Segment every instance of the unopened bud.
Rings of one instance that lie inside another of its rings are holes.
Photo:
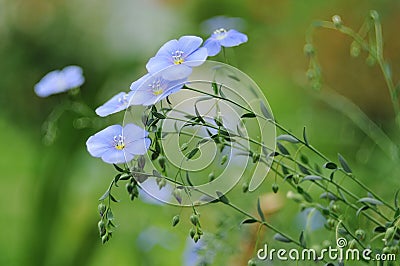
[[[310,56],[314,55],[315,51],[315,50],[312,44],[310,43],[306,43],[308,44],[305,44],[304,48],[304,52],[306,56]]]
[[[275,182],[272,186],[272,189],[274,193],[277,193],[279,189],[279,187]]]
[[[172,226],[174,227],[179,223],[180,219],[179,215],[177,215],[173,217],[172,222]]]
[[[390,247],[385,247],[382,249],[382,253],[385,254],[389,254],[390,252]]]
[[[353,57],[357,57],[359,56],[361,52],[361,48],[359,44],[357,42],[353,42],[351,45],[350,50],[350,55]]]
[[[190,237],[193,239],[196,233],[195,229],[193,228],[191,228],[189,232]]]
[[[356,230],[355,234],[357,238],[358,239],[362,241],[365,239],[366,234],[364,230],[360,229]]]
[[[251,258],[248,262],[248,266],[256,266],[256,262],[252,259]]]
[[[185,151],[188,147],[188,143],[183,143],[181,147],[180,146],[181,151]]]
[[[253,153],[252,160],[253,158],[253,163],[257,163],[255,162],[259,161],[260,157],[260,154],[254,153]]]
[[[98,206],[98,209],[100,217],[102,217],[106,210],[106,205],[102,203],[101,202]]]
[[[208,178],[209,176],[209,180],[210,182],[214,180],[215,178],[214,172],[213,171],[209,174]]]
[[[202,232],[201,228],[197,228],[197,234],[201,236],[202,234],[203,236],[203,230]]]
[[[158,159],[159,164],[161,168],[165,170],[165,164],[166,160],[164,156],[160,156]]]
[[[332,18],[332,20],[336,28],[340,28],[342,25],[342,20],[340,16],[338,15],[334,15]]]
[[[190,219],[191,223],[195,226],[197,226],[199,221],[198,216],[196,214],[192,214],[190,217]]]
[[[244,182],[242,185],[242,189],[243,193],[249,192],[248,191],[249,186],[247,182]]]
[[[396,232],[396,227],[389,227],[386,231],[384,238],[384,240],[386,244],[387,246],[391,240]]]
[[[103,235],[101,239],[102,239],[102,243],[105,244],[109,239],[109,238],[108,234],[104,234],[106,235]]]
[[[105,235],[106,234],[106,230],[104,221],[102,220],[101,219],[98,223],[98,227],[99,231],[101,237]]]
[[[138,157],[138,167],[142,170],[144,169],[146,161],[144,156],[142,155]]]
[[[353,239],[349,241],[348,248],[351,249],[355,249],[357,246],[357,241],[354,239]]]
[[[228,158],[228,157],[226,154],[222,156],[221,161],[221,165],[224,165],[226,162]]]
[[[197,243],[200,238],[200,236],[196,234],[193,238],[194,242]]]

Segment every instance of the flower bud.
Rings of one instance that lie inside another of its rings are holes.
[[[398,254],[399,252],[399,246],[397,245],[393,246],[391,246],[390,249],[390,253],[393,254]]]
[[[226,162],[228,158],[228,157],[226,154],[222,156],[221,161],[221,165],[224,165]]]
[[[332,229],[334,228],[336,224],[335,220],[330,218],[330,219],[327,220],[325,225],[327,228],[328,229]]]
[[[315,71],[312,69],[308,69],[306,73],[307,79],[309,80],[313,80],[315,77]]]
[[[200,238],[200,236],[196,234],[193,238],[194,242],[197,243]]]
[[[253,153],[252,160],[253,158],[253,163],[257,163],[255,162],[259,161],[260,157],[260,154],[254,153]]]
[[[126,188],[129,194],[133,194],[132,193],[134,187],[132,183],[127,183],[126,186]]]
[[[100,217],[102,217],[106,210],[106,205],[104,203],[100,203],[98,206],[98,209]]]
[[[145,166],[146,161],[144,156],[142,155],[141,154],[138,158],[138,165],[139,169],[143,170]]]
[[[101,219],[98,223],[98,227],[99,231],[101,237],[105,235],[106,234],[106,230],[104,221],[102,220]]]
[[[181,151],[185,151],[188,147],[188,143],[183,143],[181,147],[180,148]]]
[[[199,236],[203,235],[203,230],[202,232],[201,228],[198,227],[197,229],[197,233]]]
[[[103,235],[101,239],[102,239],[102,244],[104,244],[109,240],[109,236],[110,235],[106,234],[104,235]]]
[[[355,231],[355,234],[358,240],[359,239],[361,241],[363,241],[365,238],[366,234],[364,230],[360,229],[359,229]]]
[[[338,15],[334,15],[332,18],[332,20],[336,28],[340,28],[342,25],[342,20],[340,16]]]
[[[305,55],[310,56],[314,55],[315,51],[313,45],[311,43],[307,43],[306,45],[305,43],[304,50]]]
[[[288,191],[286,195],[287,198],[290,199],[291,199],[297,202],[302,202],[303,200],[303,198],[300,194],[296,193],[292,192],[294,191]]]
[[[389,254],[390,252],[390,247],[385,247],[382,249],[382,253],[385,254]]]
[[[351,44],[350,51],[350,55],[353,57],[358,57],[360,55],[361,51],[360,45],[356,42],[354,42]]]
[[[190,219],[191,223],[195,226],[197,226],[199,221],[198,216],[196,214],[192,214],[190,217]]]
[[[396,232],[396,227],[392,226],[394,227],[389,227],[386,231],[385,235],[383,241],[384,239],[385,244],[388,245],[390,241],[391,241],[393,237]]]
[[[242,185],[242,189],[243,193],[249,192],[248,191],[249,186],[247,182],[244,182]]]
[[[159,164],[161,168],[165,170],[165,164],[166,160],[164,156],[160,156],[158,159]]]
[[[175,215],[172,220],[172,226],[174,227],[179,223],[180,219],[179,215]]]
[[[275,182],[272,186],[272,189],[274,193],[277,193],[279,189],[279,187]]]
[[[214,172],[213,171],[209,174],[208,178],[209,176],[209,182],[213,181],[215,178]]]
[[[190,237],[193,239],[196,233],[195,229],[193,228],[191,228],[189,232]]]

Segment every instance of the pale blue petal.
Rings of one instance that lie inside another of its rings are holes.
[[[149,74],[147,74],[143,76],[142,77],[135,81],[131,84],[130,89],[134,91],[138,89],[141,85],[149,79],[151,78],[151,75]]]
[[[160,56],[156,56],[150,59],[146,65],[146,69],[147,69],[149,73],[154,74],[158,73],[158,72],[163,70],[169,67],[170,66],[174,65],[173,60],[171,55],[167,56],[162,55]]]
[[[188,66],[185,64],[179,64],[181,65],[176,65],[169,67],[165,69],[161,72],[162,77],[167,80],[173,80],[184,79],[188,77],[192,72],[192,68]]]
[[[114,137],[119,135],[122,134],[122,126],[118,125],[112,125],[98,132],[94,135],[89,138],[86,143],[88,152],[94,157],[98,157],[102,156],[102,153],[107,151],[107,149],[114,149]]]
[[[171,40],[166,43],[160,48],[156,54],[156,56],[163,56],[170,57],[171,55],[171,53],[175,52],[179,47],[178,40],[174,39],[175,40]]]
[[[205,47],[206,48],[208,52],[208,56],[214,56],[218,54],[221,50],[221,46],[220,44],[215,38],[211,37],[210,38],[206,40],[203,47]]]
[[[129,105],[144,105],[144,103],[156,97],[151,91],[137,90],[138,91],[133,91],[129,94],[131,94],[130,102]]]
[[[203,41],[202,38],[195,36],[183,36],[178,40],[179,50],[180,50],[184,52],[184,55],[189,55],[199,48]]]
[[[104,162],[111,164],[116,164],[128,162],[132,160],[134,156],[130,154],[127,154],[122,150],[113,149],[106,153],[104,153],[102,157],[101,157]]]
[[[131,142],[138,140],[143,139],[148,136],[148,132],[142,128],[134,124],[130,123],[125,125],[122,132],[125,139],[125,142],[126,146]]]
[[[198,66],[204,63],[204,62],[207,58],[208,54],[208,52],[206,48],[202,47],[194,52],[188,57],[187,57],[185,62],[184,63],[184,64],[189,66],[192,67]]]
[[[80,86],[83,84],[85,79],[84,78],[82,74],[82,68],[78,66],[66,66],[62,71],[63,76],[64,74],[64,80],[65,78],[68,88],[68,89],[73,88],[75,88]]]
[[[130,142],[131,143],[126,144],[125,151],[128,158],[128,155],[132,156],[137,155],[141,155],[146,154],[147,151],[150,146],[151,142],[152,141],[148,138],[145,138],[138,140]]]
[[[246,35],[235,30],[232,29],[227,32],[225,37],[224,38],[220,40],[220,44],[225,47],[230,47],[237,46],[248,41],[248,39]]]
[[[102,117],[104,117],[114,113],[116,113],[125,109],[128,107],[128,103],[129,97],[128,99],[128,94],[124,92],[121,92],[116,95],[111,98],[111,99],[101,106],[99,107],[95,110],[96,114]],[[124,96],[126,97],[126,100],[123,100]]]

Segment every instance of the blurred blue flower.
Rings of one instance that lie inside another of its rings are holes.
[[[310,207],[303,210],[303,211],[299,213],[296,220],[296,224],[300,225],[300,229],[305,230],[314,231],[323,227],[326,221],[326,219],[320,212],[320,211],[315,208]]]
[[[226,47],[232,47],[237,46],[243,43],[247,42],[248,39],[246,35],[237,31],[233,29],[229,30],[226,30],[225,28],[221,28],[214,31],[210,38],[207,39],[204,44],[204,47],[207,48],[208,54],[209,56],[213,56],[219,53],[221,49],[221,46]]]
[[[200,37],[194,36],[183,36],[178,40],[174,39],[169,41],[162,46],[154,57],[149,60],[146,66],[148,73],[155,74],[161,71],[164,78],[170,80],[174,80],[187,78],[192,73],[192,67],[201,65],[206,59],[208,55],[207,51],[204,47],[200,47],[203,41]]]
[[[102,117],[104,117],[121,111],[125,109],[130,106],[129,105],[130,99],[132,95],[132,92],[129,93],[121,92],[116,95],[111,98],[111,99],[95,110],[96,114]]]
[[[209,19],[208,19],[201,23],[201,29],[204,34],[211,34],[217,29],[223,28],[228,29],[238,29],[236,30],[241,31],[245,30],[246,26],[246,22],[243,18],[236,17],[216,16]]]
[[[132,83],[130,88],[132,91],[130,94],[131,100],[130,105],[142,105],[147,106],[152,105],[160,101],[170,95],[180,90],[186,82],[186,78],[182,79],[172,80],[167,80],[163,78],[161,74],[155,75],[147,74],[138,80]]]
[[[88,152],[94,157],[101,157],[102,160],[107,163],[114,164],[129,162],[133,159],[135,155],[140,155],[146,153],[152,141],[147,137],[149,132],[134,124],[128,124],[123,127],[120,125],[113,125],[106,128],[92,136],[87,140],[86,144]]]
[[[80,86],[84,83],[84,78],[82,74],[82,68],[78,66],[68,66],[61,70],[56,70],[48,73],[35,85],[34,90],[36,94],[40,97],[46,97],[55,94],[61,93]]]

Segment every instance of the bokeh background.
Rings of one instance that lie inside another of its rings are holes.
[[[165,41],[187,34],[206,36],[201,31],[200,22],[217,15],[240,17],[246,22],[243,30],[249,37],[249,43],[234,49],[233,63],[255,80],[263,90],[279,122],[300,135],[304,126],[307,127],[309,138],[316,147],[333,159],[339,151],[347,158],[355,172],[371,187],[389,201],[399,185],[398,176],[399,170],[346,116],[329,106],[321,97],[324,93],[311,90],[305,75],[308,67],[308,60],[303,53],[306,32],[311,22],[318,19],[329,20],[338,13],[346,25],[358,29],[372,8],[379,12],[383,26],[385,53],[392,66],[395,82],[400,76],[400,39],[398,33],[400,2],[395,0],[353,1],[226,0],[214,1],[153,0],[85,1],[69,0],[0,0],[0,137],[2,144],[0,159],[1,184],[0,189],[1,217],[0,265],[187,265],[190,246],[187,241],[189,222],[184,220],[178,228],[171,228],[171,218],[182,210],[170,206],[151,204],[139,201],[130,202],[123,188],[117,193],[122,202],[114,208],[118,226],[116,233],[110,243],[102,245],[97,232],[97,203],[113,176],[113,168],[89,156],[84,147],[87,137],[114,121],[121,121],[122,116],[114,116],[81,129],[76,124],[77,115],[69,111],[61,117],[54,145],[43,144],[42,124],[51,111],[67,96],[58,95],[43,100],[34,94],[33,87],[47,72],[73,64],[82,66],[86,80],[81,91],[83,99],[93,110],[117,92],[128,89],[131,82],[145,73],[145,63]],[[382,76],[376,66],[367,67],[364,56],[352,59],[349,54],[350,39],[335,31],[317,30],[315,40],[323,71],[324,82],[334,91],[349,98],[392,137],[398,139],[392,128],[393,114],[388,93]],[[213,205],[201,208],[204,231],[224,233],[227,241],[220,243],[226,255],[216,265],[226,264],[226,257],[241,266],[252,256],[251,252],[236,252],[255,239],[252,233],[231,224],[223,225],[217,221],[228,221],[238,215],[221,207]],[[286,200],[284,187],[276,198],[270,198],[271,212],[280,211],[267,218],[291,231],[298,206]],[[254,195],[244,196],[239,192],[230,196],[252,212],[256,196],[271,192],[271,177]],[[189,211],[183,209],[182,217],[190,215]]]

